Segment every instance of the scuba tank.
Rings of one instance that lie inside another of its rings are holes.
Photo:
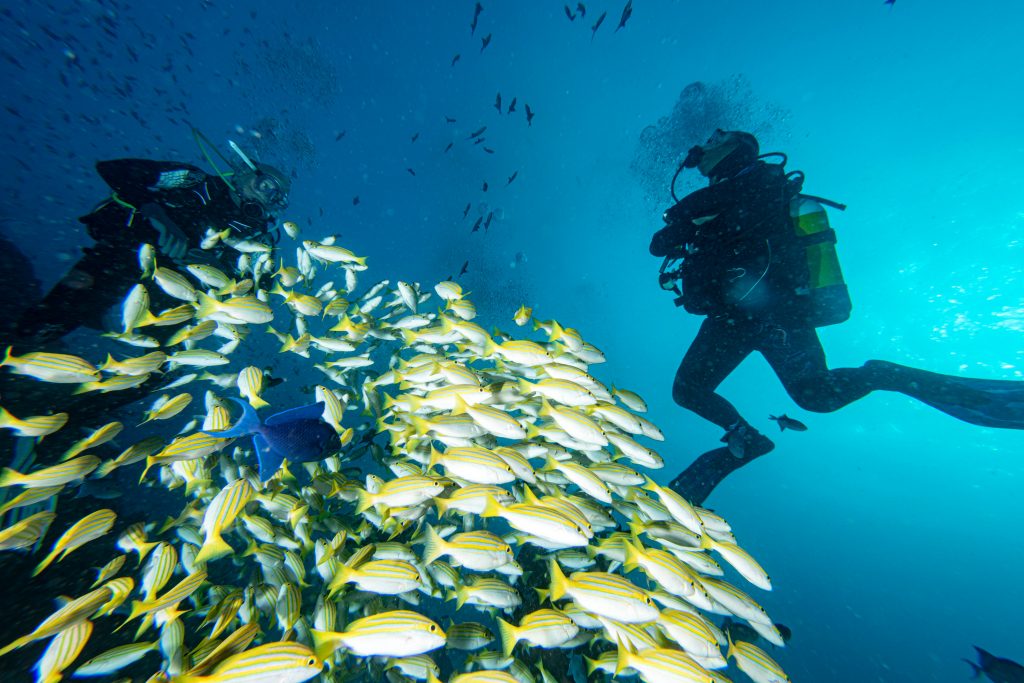
[[[835,324],[848,320],[852,306],[836,253],[836,232],[830,227],[824,206],[845,210],[845,205],[801,192],[805,175],[800,171],[785,173],[786,155],[779,153],[769,153],[757,156],[758,161],[771,157],[782,157],[781,163],[761,164],[768,179],[763,200],[744,208],[742,198],[727,198],[706,202],[710,193],[728,191],[728,181],[693,192],[664,213],[665,222],[689,221],[694,224],[683,231],[694,238],[678,246],[664,259],[659,275],[660,287],[676,294],[675,304],[695,314],[706,315],[721,312],[723,305],[756,316],[769,316],[779,323],[815,327]],[[757,206],[777,218],[769,235],[757,238],[757,242],[742,238],[742,230],[736,243],[746,248],[719,248],[724,235],[704,236],[705,248],[693,248],[702,236],[701,231],[702,214],[723,213],[738,208],[757,214]],[[703,206],[696,218],[690,217],[688,207],[711,203],[711,208]],[[730,264],[730,257],[738,256],[745,250],[746,262]],[[733,272],[742,273],[742,281],[721,275]],[[675,200],[674,184],[686,161],[673,178],[671,189]],[[730,293],[727,282],[736,285]]]

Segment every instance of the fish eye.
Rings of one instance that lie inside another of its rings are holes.
[[[316,665],[316,659],[315,657],[311,657],[307,659],[306,665],[310,667],[312,667]]]
[[[429,628],[430,633],[431,632],[435,632],[437,628],[435,625],[431,625]]]

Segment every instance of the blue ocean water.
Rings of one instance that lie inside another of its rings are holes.
[[[76,219],[108,194],[92,164],[125,155],[206,164],[192,140],[189,123],[223,146],[228,137],[295,175],[288,216],[313,234],[341,234],[341,243],[369,259],[377,277],[434,283],[469,265],[463,280],[487,324],[508,328],[519,304],[573,326],[609,356],[599,376],[641,393],[651,405],[650,417],[666,431],[664,480],[717,444],[721,431],[672,404],[672,375],[701,320],[682,312],[657,285],[658,263],[646,246],[671,201],[667,185],[685,147],[668,166],[644,166],[640,133],[670,113],[688,83],[716,85],[733,119],[757,127],[763,150],[782,150],[808,177],[805,190],[844,202],[850,209],[831,215],[855,309],[849,322],[820,331],[831,366],[855,366],[876,357],[945,373],[1000,379],[1021,378],[1024,321],[1021,202],[1024,102],[1016,85],[1024,61],[1018,35],[1023,11],[1013,3],[897,2],[636,2],[628,25],[614,32],[623,2],[587,2],[587,18],[569,22],[559,3],[486,1],[474,34],[469,31],[474,2],[146,3],[72,2],[6,6],[0,35],[3,149],[0,231],[26,254],[45,292],[88,242]],[[760,357],[751,357],[720,388],[755,426],[775,436],[768,414],[786,413],[809,424],[809,432],[778,434],[776,451],[731,476],[707,502],[728,517],[742,543],[773,575],[774,592],[757,596],[774,618],[794,630],[789,647],[771,652],[795,681],[960,681],[969,678],[973,644],[1021,661],[1024,608],[1020,433],[969,426],[900,395],[872,395],[832,415],[800,412]],[[470,233],[473,219],[495,211],[490,230]],[[494,110],[498,94],[519,104],[514,115]],[[486,125],[486,145],[470,145],[468,135]],[[681,176],[680,191],[698,188],[693,172]],[[17,298],[20,283],[7,281],[3,297]],[[592,34],[593,19],[606,10],[608,19]]]

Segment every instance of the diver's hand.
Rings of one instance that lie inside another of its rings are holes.
[[[160,221],[151,219],[151,223],[158,233],[157,245],[160,252],[165,256],[176,261],[181,259],[188,253],[188,242],[186,236],[177,226]]]

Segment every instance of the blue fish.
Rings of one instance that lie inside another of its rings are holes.
[[[202,433],[221,438],[236,438],[252,434],[254,447],[258,458],[260,479],[265,482],[278,470],[285,459],[291,462],[309,462],[321,460],[340,450],[340,440],[333,428],[321,419],[324,408],[323,404],[316,403],[284,411],[271,416],[262,423],[255,411],[247,402],[232,397],[231,399],[242,407],[243,415],[233,427],[223,431]]]

